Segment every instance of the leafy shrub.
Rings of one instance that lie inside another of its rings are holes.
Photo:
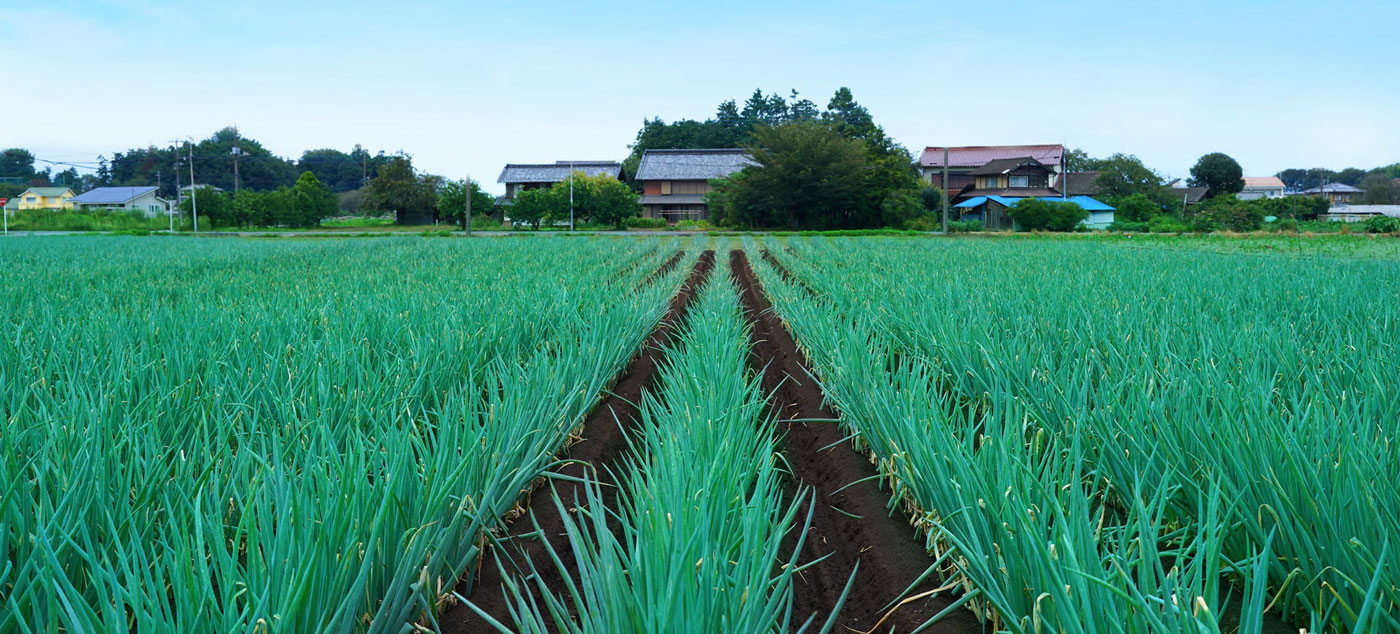
[[[908,220],[904,224],[904,228],[908,230],[926,232],[941,230],[941,220],[932,214],[924,214]]]
[[[1276,230],[1286,232],[1297,232],[1299,229],[1299,224],[1297,220],[1292,218],[1285,218],[1273,223],[1271,223]]]
[[[1031,198],[1023,198],[1007,209],[1007,214],[1025,230],[1041,230],[1066,232],[1075,230],[1088,216],[1088,212],[1075,203]]]
[[[667,224],[664,218],[647,218],[639,216],[626,218],[623,223],[626,228],[631,229],[662,229],[666,228]]]
[[[949,233],[979,232],[983,231],[984,227],[982,222],[978,220],[972,220],[968,221],[953,221],[949,223]]]
[[[677,222],[675,228],[679,230],[709,231],[714,229],[714,225],[707,220],[682,220]]]
[[[1158,216],[1147,223],[1149,231],[1153,233],[1183,233],[1191,230],[1188,226],[1173,218],[1168,216]]]
[[[1116,209],[1115,218],[1130,222],[1144,223],[1157,216],[1162,214],[1161,206],[1143,193],[1137,193],[1118,200],[1113,205]]]
[[[1150,232],[1150,222],[1116,221],[1107,227],[1107,230],[1111,232]]]
[[[1400,233],[1400,218],[1385,216],[1375,216],[1362,223],[1362,227],[1365,232],[1374,234],[1393,233]]]

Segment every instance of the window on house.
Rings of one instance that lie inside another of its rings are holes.
[[[34,196],[29,196],[26,198],[26,202],[31,203],[37,202],[37,198]]]
[[[1025,175],[1013,175],[1009,177],[1009,187],[1014,188],[1022,188],[1029,187],[1029,176]]]

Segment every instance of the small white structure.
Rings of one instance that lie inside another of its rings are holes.
[[[1322,214],[1318,217],[1323,220],[1349,222],[1363,222],[1377,216],[1387,216],[1400,218],[1400,205],[1341,205],[1332,207],[1328,213]]]
[[[104,209],[138,211],[150,217],[166,214],[170,209],[170,202],[156,196],[157,187],[153,186],[143,187],[99,187],[71,199],[75,209]]]
[[[1269,176],[1267,177],[1243,177],[1244,185],[1243,189],[1236,195],[1239,200],[1253,200],[1265,198],[1280,198],[1284,196],[1285,186],[1279,177]]]

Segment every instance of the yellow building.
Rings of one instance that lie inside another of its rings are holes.
[[[19,210],[27,210],[44,209],[53,211],[72,209],[74,204],[70,200],[76,196],[69,187],[31,187],[17,197]]]

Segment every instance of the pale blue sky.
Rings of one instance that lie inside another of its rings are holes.
[[[201,138],[231,123],[285,157],[319,147],[403,150],[423,169],[457,178],[468,171],[491,189],[503,163],[624,157],[644,117],[706,118],[724,98],[744,99],[754,90],[798,92],[823,105],[836,88],[845,84],[898,141],[917,153],[924,145],[1062,142],[1095,155],[1132,152],[1164,174],[1182,177],[1200,154],[1221,150],[1239,159],[1247,175],[1265,175],[1290,166],[1369,167],[1400,161],[1400,2],[1003,2],[999,3],[891,2],[517,3],[98,0],[0,0],[0,66],[8,70],[9,89],[0,101],[0,147],[26,146],[43,159],[92,161],[96,155],[190,136]]]

